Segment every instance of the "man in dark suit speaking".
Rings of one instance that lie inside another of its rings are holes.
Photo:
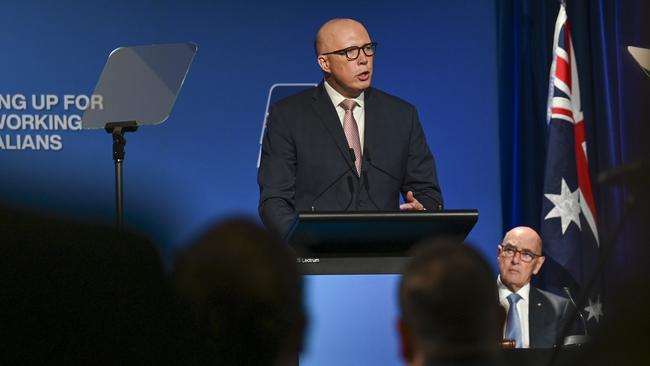
[[[323,72],[325,78],[318,86],[280,101],[270,109],[262,150],[258,179],[260,190],[259,212],[264,224],[285,234],[290,232],[299,211],[362,211],[437,210],[442,208],[442,198],[436,173],[435,162],[427,143],[414,106],[400,99],[370,87],[373,74],[373,60],[377,44],[373,42],[363,25],[351,19],[334,19],[325,23],[317,33],[315,43],[318,64]],[[400,192],[404,197],[404,204],[399,205]]]
[[[548,348],[553,347],[567,319],[569,311],[569,300],[531,286],[530,282],[533,275],[538,273],[544,262],[545,258],[542,254],[542,240],[534,230],[528,227],[517,227],[507,232],[498,250],[498,256],[499,276],[497,282],[500,302],[507,312],[506,322],[504,332],[504,338],[515,340],[517,348]]]

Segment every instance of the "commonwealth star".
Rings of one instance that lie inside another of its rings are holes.
[[[581,229],[580,218],[579,216],[581,212],[580,204],[579,200],[580,192],[579,188],[572,193],[563,177],[562,179],[561,184],[561,190],[560,194],[545,194],[545,197],[552,202],[554,206],[545,217],[546,220],[558,217],[561,219],[562,233],[563,235],[572,221]]]

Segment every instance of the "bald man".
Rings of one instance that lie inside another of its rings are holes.
[[[373,62],[377,45],[372,39],[363,25],[353,19],[334,19],[325,23],[318,31],[315,38],[316,61],[323,74],[323,80],[318,86],[280,101],[270,109],[262,150],[258,179],[260,190],[259,212],[264,223],[284,235],[289,234],[299,212],[430,210],[442,209],[443,202],[437,178],[434,158],[427,144],[415,107],[407,102],[371,87],[373,72]],[[399,204],[400,193],[405,203]]]
[[[497,255],[499,270],[499,275],[497,282],[500,303],[505,308],[507,315],[503,338],[515,340],[517,348],[549,348],[554,346],[569,313],[569,301],[564,298],[536,288],[530,285],[531,278],[539,272],[545,260],[542,251],[542,241],[539,235],[532,229],[528,227],[517,227],[507,232],[497,250]]]

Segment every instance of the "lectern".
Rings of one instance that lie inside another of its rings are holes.
[[[304,274],[399,274],[408,258],[408,252],[413,245],[426,238],[447,237],[462,242],[478,220],[478,210],[445,210],[447,211],[384,212],[301,213],[288,242],[296,252],[296,260]]]

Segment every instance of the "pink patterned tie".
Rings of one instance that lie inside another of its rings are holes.
[[[341,107],[345,110],[343,125],[344,131],[349,147],[353,149],[355,156],[355,164],[358,176],[360,175],[362,158],[360,140],[358,128],[356,121],[353,115],[353,109],[358,105],[355,101],[350,99],[346,99],[340,103]]]

